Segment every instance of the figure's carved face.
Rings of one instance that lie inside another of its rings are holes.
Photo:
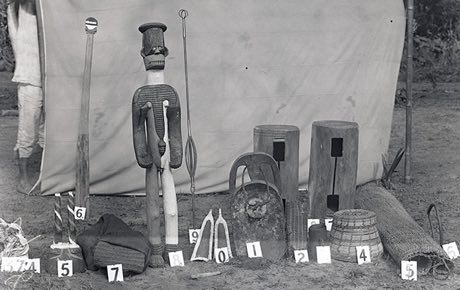
[[[164,41],[164,32],[166,29],[166,25],[159,23],[147,23],[138,28],[143,34],[142,46],[141,55],[143,57],[146,70],[160,70],[164,69],[165,65],[165,59],[168,54],[168,50],[165,46]]]

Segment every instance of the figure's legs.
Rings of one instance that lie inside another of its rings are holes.
[[[163,245],[161,240],[160,223],[159,187],[158,172],[155,165],[153,165],[152,168],[146,168],[146,211],[147,217],[148,239],[151,245],[152,252],[151,256],[150,267],[162,267],[164,264],[164,260],[162,256],[163,252]]]
[[[17,140],[15,148],[18,152],[19,158],[19,182],[16,189],[20,192],[27,194],[32,187],[32,183],[29,178],[28,171],[28,161],[33,151],[35,143],[37,143],[42,111],[42,91],[40,87],[28,85],[20,84],[18,86],[18,104],[19,116]]]
[[[161,158],[161,162],[163,170],[161,176],[165,221],[165,239],[166,249],[165,253],[174,252],[178,250],[178,214],[176,194],[174,182],[170,166],[170,145],[167,112],[167,106],[169,106],[169,102],[165,100],[163,103],[163,113],[165,128],[164,141],[166,145],[165,152]]]
[[[178,250],[178,212],[176,194],[173,177],[169,166],[166,166],[161,176],[162,181],[163,197],[165,220],[165,235],[166,253],[173,252]]]

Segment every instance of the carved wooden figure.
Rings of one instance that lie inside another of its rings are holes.
[[[174,252],[178,250],[178,218],[176,194],[171,168],[179,168],[182,161],[182,141],[180,123],[180,107],[179,98],[174,88],[164,83],[164,71],[165,61],[168,51],[164,44],[163,32],[167,29],[163,23],[148,23],[140,26],[139,31],[143,34],[143,38],[141,54],[144,59],[144,64],[148,75],[148,84],[137,89],[134,95],[132,104],[133,138],[136,157],[139,166],[146,169],[146,203],[148,235],[152,248],[151,266],[160,267],[164,265],[163,254],[166,258],[168,252]],[[163,245],[160,227],[159,188],[159,182],[161,180],[165,218],[165,249]]]

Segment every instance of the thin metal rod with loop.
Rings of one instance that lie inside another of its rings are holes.
[[[190,116],[189,88],[188,83],[188,66],[187,57],[186,34],[186,23],[185,19],[188,15],[188,10],[182,9],[177,13],[182,20],[182,33],[184,52],[185,83],[186,91],[186,97],[187,119],[187,130],[188,136],[186,144],[185,153],[185,159],[188,172],[189,173],[191,182],[190,189],[192,197],[192,225],[195,229],[195,175],[197,164],[197,152],[195,144],[192,135]]]

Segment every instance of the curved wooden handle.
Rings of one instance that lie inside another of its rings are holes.
[[[251,180],[257,179],[262,180],[266,180],[274,184],[279,191],[281,188],[281,179],[278,167],[276,162],[271,155],[263,152],[252,152],[250,153],[246,153],[237,158],[233,164],[230,171],[229,178],[229,193],[234,194],[236,190],[236,175],[237,171],[240,166],[246,166]],[[262,172],[263,168],[262,167],[263,164],[268,165],[272,173],[273,179],[271,180],[267,174]]]

